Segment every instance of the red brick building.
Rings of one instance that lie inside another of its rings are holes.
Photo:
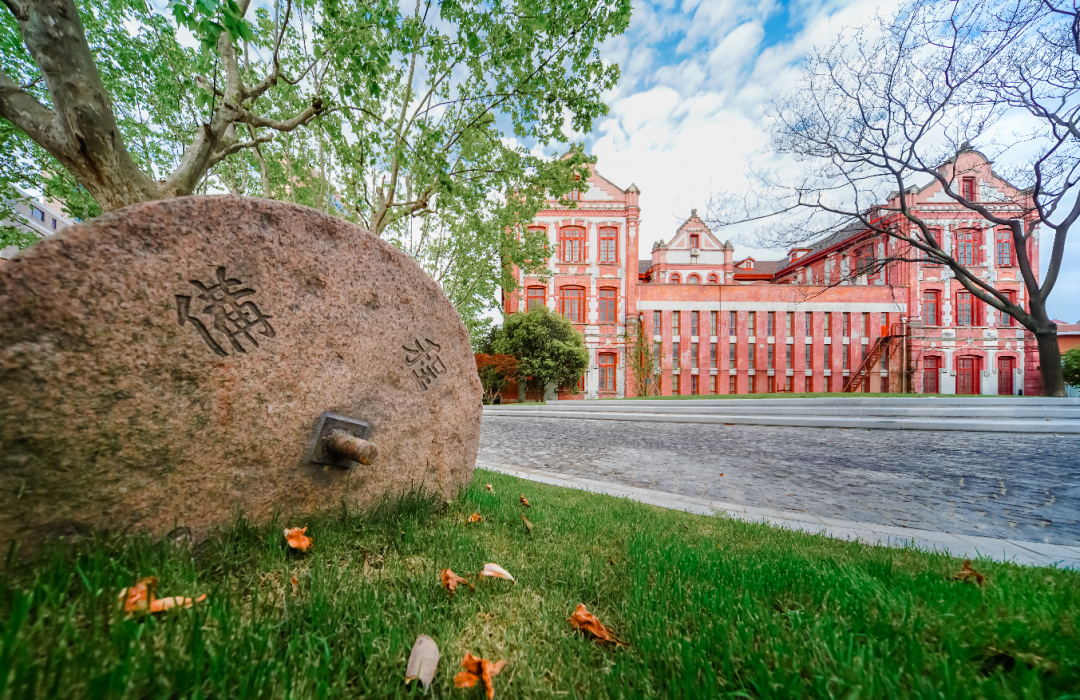
[[[563,209],[554,201],[536,217],[536,226],[545,229],[557,253],[549,263],[547,279],[520,276],[520,289],[503,299],[507,314],[541,302],[566,316],[583,332],[592,362],[575,395],[562,398],[605,398],[637,395],[627,363],[627,325],[639,322],[654,346],[662,394],[721,394],[780,391],[815,392],[845,391],[990,394],[1039,394],[1038,354],[1034,338],[1011,319],[978,301],[958,283],[946,266],[888,260],[917,257],[901,242],[855,225],[808,246],[792,249],[782,260],[737,259],[731,242],[719,240],[694,211],[668,241],[654,244],[649,260],[638,260],[639,191],[634,185],[623,190],[593,170],[587,186],[574,194],[577,209]],[[906,192],[911,209],[935,228],[943,247],[983,278],[1024,304],[1024,290],[1008,231],[998,231],[947,197],[936,182]],[[967,149],[940,167],[947,176],[954,167],[964,195],[988,203],[1006,217],[1021,215],[1012,204],[1020,193],[996,174],[983,154]],[[1027,252],[1038,271],[1038,243]],[[897,206],[899,194],[894,192],[887,205]],[[895,214],[896,225],[911,225]]]

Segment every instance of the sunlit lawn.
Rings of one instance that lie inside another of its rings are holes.
[[[731,698],[1061,698],[1080,691],[1080,573],[981,561],[974,565],[990,578],[984,587],[952,580],[961,563],[947,556],[906,549],[871,547],[735,521],[669,511],[601,495],[550,487],[478,470],[468,494],[442,511],[415,500],[379,515],[337,514],[255,528],[237,525],[219,542],[195,550],[157,547],[133,539],[104,540],[72,556],[56,552],[28,565],[9,558],[0,580],[0,698],[363,698],[421,696],[421,688],[404,686],[406,661],[417,634],[431,635],[443,653],[429,696],[480,699],[481,689],[455,689],[452,681],[465,651],[509,664],[495,679],[496,698],[592,697]],[[203,604],[146,618],[126,619],[116,604],[119,589],[148,574],[160,578],[159,596],[210,594]],[[631,646],[603,647],[573,631],[566,619],[582,602]],[[518,581],[487,580],[450,598],[438,583],[441,568],[471,577],[490,561],[504,566]],[[298,556],[285,550],[281,527],[306,523],[315,543],[311,554]],[[522,512],[536,525],[531,536],[522,524]],[[464,522],[475,511],[485,518],[478,525]],[[534,507],[518,504],[524,492]]]

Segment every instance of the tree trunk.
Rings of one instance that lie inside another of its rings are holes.
[[[1042,395],[1046,396],[1063,397],[1067,396],[1063,377],[1061,356],[1057,333],[1056,324],[1048,324],[1050,329],[1035,332],[1039,353],[1040,373],[1042,384]]]

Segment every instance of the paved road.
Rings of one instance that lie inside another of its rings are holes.
[[[1080,545],[1080,436],[1028,436],[982,433],[892,431],[736,426],[486,416],[483,421],[479,461],[540,469],[567,475],[756,507],[798,511],[824,517],[962,534],[1069,545]]]

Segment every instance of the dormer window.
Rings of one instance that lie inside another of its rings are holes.
[[[744,269],[753,269],[753,262],[752,260],[748,260],[743,265]]]
[[[961,183],[962,197],[967,200],[972,202],[976,201],[976,194],[975,177],[963,177]]]

